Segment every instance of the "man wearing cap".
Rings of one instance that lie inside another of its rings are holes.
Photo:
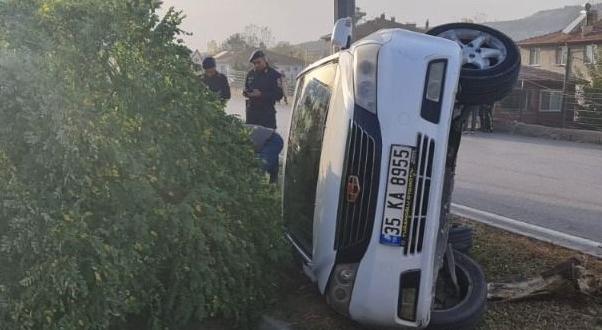
[[[276,116],[275,103],[282,99],[283,95],[281,75],[268,64],[265,55],[262,50],[257,50],[250,56],[250,61],[253,65],[253,69],[247,74],[243,95],[247,98],[246,105],[246,123],[276,129]]]
[[[224,102],[228,101],[231,97],[230,87],[226,76],[220,73],[216,69],[216,60],[212,57],[208,57],[203,60],[202,65],[204,72],[200,79],[210,90],[218,95],[220,99]]]

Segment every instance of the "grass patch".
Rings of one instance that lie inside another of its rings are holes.
[[[533,277],[567,259],[575,256],[581,259],[588,268],[593,269],[598,273],[602,273],[602,261],[593,257],[582,255],[571,250],[535,240],[483,225],[468,222],[475,230],[475,245],[472,251],[472,255],[482,266],[489,282],[506,282]],[[488,311],[479,329],[602,329],[602,299],[576,295],[562,296],[558,295],[531,299],[517,302],[489,302]]]
[[[602,273],[602,260],[580,254],[576,252],[479,224],[459,219],[454,221],[467,223],[475,228],[475,240],[471,255],[482,265],[489,282],[507,282],[535,276],[544,271],[573,256],[581,257],[588,267]],[[490,302],[485,316],[478,329],[486,330],[493,329],[587,329],[602,330],[602,299],[576,295],[566,296],[543,297],[519,302]],[[333,312],[318,293],[316,286],[308,281],[296,267],[288,267],[281,285],[281,299],[276,303],[269,315],[289,323],[293,329],[314,330],[322,329],[343,330],[363,329],[362,327]]]

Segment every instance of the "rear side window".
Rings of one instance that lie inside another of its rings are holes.
[[[438,60],[435,60],[429,63],[426,78],[425,88],[421,113],[421,115],[424,119],[433,123],[438,124],[440,120],[442,101],[445,87],[445,83],[447,64],[447,60],[442,59]]]
[[[315,198],[325,126],[330,104],[337,67],[333,62],[315,69],[307,73],[299,83],[291,121],[285,174],[284,197],[284,216],[291,234],[306,253],[310,254],[312,247],[313,220],[315,204]]]

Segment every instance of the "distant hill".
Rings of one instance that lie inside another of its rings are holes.
[[[573,5],[555,9],[543,10],[524,18],[506,21],[485,22],[483,24],[499,30],[510,36],[513,40],[518,41],[537,36],[560,31],[566,27],[579,16],[580,12],[585,7],[578,5]],[[302,43],[294,46],[309,54],[312,59],[323,57],[330,52],[330,43],[320,40]],[[599,11],[599,17],[602,18],[602,3],[597,3],[592,6],[594,9]]]
[[[530,16],[520,19],[508,21],[488,22],[483,24],[497,29],[509,35],[513,40],[518,41],[532,37],[559,31],[563,29],[575,19],[579,16],[580,11],[583,10],[583,6],[567,6],[560,8],[540,11]],[[602,3],[593,4],[592,8],[598,10],[602,15]]]

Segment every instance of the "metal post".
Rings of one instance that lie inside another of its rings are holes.
[[[522,122],[523,118],[523,112],[527,110],[529,98],[528,92],[524,87],[524,80],[521,80],[521,97],[524,92],[525,97],[524,102],[524,104],[520,104],[519,102],[519,122]]]
[[[568,92],[569,82],[572,70],[571,66],[571,48],[567,43],[567,57],[565,65],[565,75],[563,83],[563,90],[561,108],[561,122],[562,128],[566,128],[566,115],[568,103]]]
[[[334,21],[336,22],[339,18],[354,17],[355,15],[355,10],[356,6],[355,5],[356,1],[354,0],[334,0]]]

